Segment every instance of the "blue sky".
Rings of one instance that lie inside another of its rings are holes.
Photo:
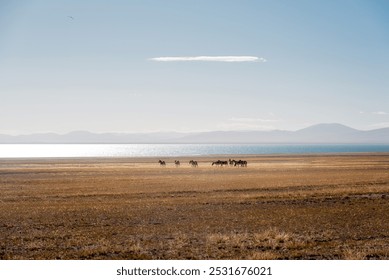
[[[95,132],[198,131],[221,130],[260,130],[281,129],[294,130],[318,123],[339,123],[366,130],[389,126],[389,3],[385,1],[366,0],[318,1],[128,1],[0,1],[0,133],[69,132],[75,130],[87,130]],[[259,60],[238,62],[208,61],[157,61],[152,58],[216,56],[253,56]]]

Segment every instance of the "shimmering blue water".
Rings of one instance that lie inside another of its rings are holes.
[[[316,144],[218,144],[0,144],[0,158],[18,158],[63,157],[151,157],[174,156],[218,155],[237,155],[252,154],[256,155],[269,154],[296,154],[319,153],[343,153],[366,152],[389,152],[389,145],[355,144],[330,144],[328,145]]]

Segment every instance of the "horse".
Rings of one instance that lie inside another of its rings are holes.
[[[175,166],[178,167],[180,166],[180,161],[179,160],[175,160]]]
[[[212,166],[215,165],[219,166],[220,164],[220,166],[227,165],[229,164],[227,163],[229,162],[225,161],[217,160],[219,161],[212,162]]]
[[[190,159],[189,164],[191,164],[192,167],[198,167],[198,165],[197,161],[191,160]]]
[[[234,167],[235,166],[247,167],[247,161],[240,160],[236,161],[235,161]]]
[[[165,161],[160,160],[158,161],[160,165],[161,166],[166,166],[166,165]]]

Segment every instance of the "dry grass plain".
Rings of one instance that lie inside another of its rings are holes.
[[[155,158],[85,159],[72,159],[0,160],[0,259],[385,259],[389,259],[389,154],[375,154],[267,156],[245,156],[240,158],[248,161],[248,168],[211,166],[211,161],[229,157],[198,157],[199,168],[191,168],[188,164],[189,158],[181,158],[181,168],[174,167],[174,158],[164,158],[167,162],[167,167],[160,167]]]

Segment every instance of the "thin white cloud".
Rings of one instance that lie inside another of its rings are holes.
[[[372,112],[372,114],[379,115],[389,115],[389,113],[381,111],[376,111],[378,112]]]
[[[151,58],[149,59],[153,61],[166,62],[188,62],[192,61],[213,62],[266,62],[266,59],[254,56],[177,56],[173,57],[157,57]]]

